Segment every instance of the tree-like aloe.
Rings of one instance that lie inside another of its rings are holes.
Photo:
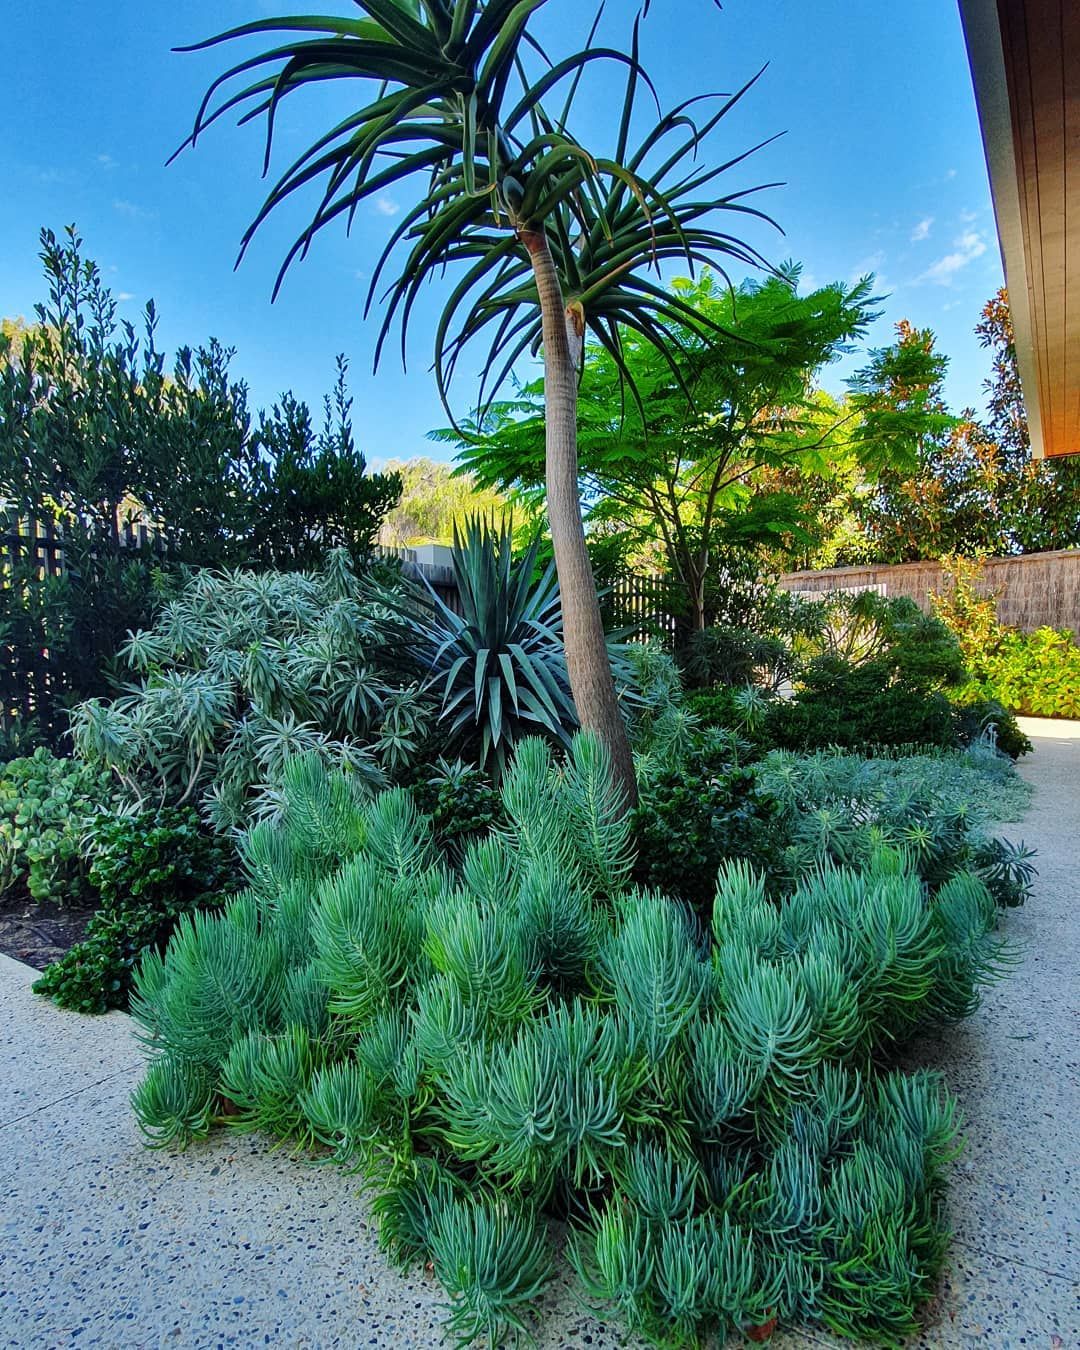
[[[614,774],[630,800],[635,794],[632,760],[615,693],[581,517],[576,456],[577,384],[586,329],[610,352],[624,375],[620,324],[665,350],[677,325],[702,326],[701,316],[660,284],[659,269],[665,260],[760,263],[759,254],[717,224],[717,212],[753,212],[742,191],[721,195],[715,180],[746,154],[711,167],[694,162],[702,142],[749,85],[694,122],[702,100],[691,98],[666,113],[650,108],[656,94],[639,60],[637,26],[629,52],[594,45],[595,24],[584,49],[551,61],[528,28],[543,0],[356,0],[361,16],[302,16],[249,22],[196,46],[274,34],[278,45],[239,62],[214,81],[198,112],[190,142],[219,117],[239,108],[245,121],[263,117],[267,132],[264,171],[269,166],[275,124],[286,96],[327,81],[354,81],[359,94],[357,109],[318,138],[278,178],[244,237],[244,247],[269,213],[296,192],[321,182],[322,199],[283,262],[282,274],[325,224],[352,215],[366,201],[419,175],[427,189],[395,227],[370,281],[369,308],[392,256],[401,264],[389,286],[375,358],[396,321],[403,337],[422,285],[451,266],[456,280],[435,331],[435,372],[443,400],[465,344],[483,334],[490,343],[478,403],[495,390],[527,349],[543,349],[546,403],[546,488],[551,532],[561,591],[567,666],[581,724],[596,731],[611,753]],[[601,62],[624,67],[625,90],[610,156],[591,154],[568,127],[583,75]],[[651,103],[644,136],[632,147],[631,138],[644,99]],[[215,99],[236,78],[246,83]]]

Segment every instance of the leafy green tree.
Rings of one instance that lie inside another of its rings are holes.
[[[314,432],[309,408],[287,392],[268,414],[261,415],[255,437],[259,451],[249,488],[251,531],[248,549],[249,561],[278,568],[310,570],[320,566],[330,549],[345,548],[357,564],[370,555],[388,511],[398,503],[402,479],[396,473],[368,474],[366,461],[353,440],[351,416],[352,401],[346,391],[347,361],[340,355],[334,392],[326,397],[324,426],[320,434]]]
[[[1025,407],[1020,382],[1007,290],[1003,287],[985,304],[975,331],[983,346],[992,353],[992,376],[983,384],[987,397],[986,431],[999,450],[1002,473],[998,498],[1006,519],[1011,551],[1025,552],[1080,547],[1080,457],[1036,461],[1031,458]]]
[[[151,559],[124,544],[125,526],[130,519],[150,523],[168,556],[210,563],[222,560],[231,522],[243,504],[244,423],[238,388],[227,379],[228,354],[218,345],[180,354],[170,375],[155,344],[156,313],[148,304],[142,341],[130,323],[118,323],[115,303],[94,262],[81,256],[81,239],[71,226],[61,239],[43,229],[40,244],[49,298],[36,308],[36,323],[0,338],[0,499],[9,516],[55,531],[62,541],[64,568],[59,575],[42,574],[32,549],[13,562],[0,597],[5,731],[17,731],[9,719],[12,708],[36,715],[40,737],[56,742],[65,729],[62,707],[70,699],[105,692],[111,660],[125,632],[145,621],[156,599]]]
[[[398,503],[386,514],[380,533],[380,542],[388,547],[404,547],[416,541],[432,541],[448,545],[452,544],[455,527],[462,528],[470,515],[496,519],[510,508],[507,498],[495,490],[479,488],[475,475],[456,473],[451,465],[422,456],[404,462],[393,460],[387,462],[384,469],[401,479],[401,494]]]
[[[922,406],[882,409],[882,383],[889,375],[877,360],[857,377],[851,400],[840,406],[815,387],[816,374],[862,336],[874,315],[870,278],[849,287],[837,284],[798,295],[798,268],[790,264],[780,275],[731,290],[707,275],[698,282],[676,282],[674,293],[700,317],[677,331],[677,360],[630,332],[622,336],[622,359],[642,396],[639,403],[626,401],[620,367],[599,344],[589,349],[580,398],[579,474],[592,526],[632,533],[638,545],[657,544],[686,598],[691,628],[701,629],[710,621],[711,589],[722,583],[724,553],[786,538],[810,538],[808,514],[798,496],[765,472],[797,469],[806,479],[831,473],[838,458],[871,467],[908,452],[926,420]],[[474,436],[458,437],[461,457],[480,482],[506,489],[544,490],[544,393],[537,383],[493,410]]]
[[[181,348],[170,370],[156,344],[157,314],[151,301],[146,308],[141,339],[130,322],[117,320],[117,304],[93,261],[82,256],[79,234],[70,226],[60,241],[48,228],[41,232],[41,255],[48,287],[48,301],[36,307],[37,324],[22,331],[19,349],[5,336],[1,344],[8,357],[0,363],[0,496],[20,515],[62,526],[66,547],[118,545],[128,519],[150,523],[173,557],[211,565],[224,559],[243,513],[250,454],[245,386],[229,378],[230,351],[214,340],[199,349]]]
[[[888,466],[871,482],[862,483],[850,499],[861,533],[833,550],[837,561],[901,562],[983,554],[998,555],[1072,547],[1080,543],[1080,462],[1032,460],[1006,291],[1002,288],[984,307],[975,333],[992,354],[992,376],[983,385],[988,399],[985,419],[968,408],[958,417],[948,417],[942,385],[948,359],[936,352],[933,332],[900,323],[896,342],[884,355],[888,363],[920,355],[933,375],[932,383],[912,389],[905,377],[891,382],[897,399],[922,396],[938,417],[938,425],[920,441],[915,465]]]
[[[320,229],[387,191],[419,178],[427,185],[419,201],[402,214],[373,273],[369,305],[393,256],[401,265],[389,287],[377,351],[396,320],[404,331],[423,285],[450,266],[456,278],[434,336],[436,378],[444,400],[457,359],[472,339],[484,336],[490,345],[480,405],[526,351],[542,349],[545,372],[547,505],[561,592],[568,671],[581,724],[601,735],[628,800],[635,796],[633,765],[613,683],[577,493],[577,386],[585,335],[589,331],[627,378],[632,375],[621,350],[625,330],[666,351],[675,325],[703,323],[694,308],[646,274],[672,258],[688,264],[726,257],[756,266],[760,256],[716,223],[718,213],[750,212],[744,191],[722,195],[716,180],[744,155],[715,166],[695,162],[703,141],[749,85],[695,122],[691,114],[705,105],[696,97],[665,113],[655,110],[655,93],[639,61],[637,25],[629,53],[593,44],[595,26],[584,49],[550,61],[528,26],[544,0],[359,0],[360,17],[305,16],[248,22],[197,46],[272,34],[276,45],[239,61],[214,82],[196,117],[191,142],[212,122],[235,109],[266,122],[268,164],[276,120],[287,95],[332,81],[357,89],[357,107],[296,158],[272,187],[243,242],[275,208],[317,181],[324,185],[321,200],[284,261],[283,272]],[[622,106],[613,120],[613,153],[598,156],[577,139],[569,124],[585,72],[620,65],[626,75]],[[213,103],[216,92],[239,76],[253,81]]]
[[[152,301],[145,309],[143,334],[118,319],[116,302],[72,226],[60,239],[43,229],[40,244],[49,298],[37,307],[35,324],[6,320],[0,338],[0,508],[9,516],[55,531],[64,561],[60,575],[42,574],[38,558],[29,548],[7,565],[0,595],[0,703],[5,731],[13,733],[12,708],[36,711],[42,738],[55,742],[66,728],[62,704],[107,692],[112,660],[126,632],[146,624],[160,594],[156,566],[180,563],[218,567],[253,561],[280,567],[315,566],[333,546],[345,545],[356,558],[368,552],[383,514],[399,492],[396,479],[366,474],[364,461],[353,445],[343,363],[322,435],[313,434],[307,409],[288,395],[253,428],[246,385],[229,372],[233,352],[214,339],[196,349],[182,347],[169,367],[156,342],[157,316]],[[129,524],[148,526],[153,547],[131,547]]]

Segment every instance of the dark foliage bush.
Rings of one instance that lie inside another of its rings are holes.
[[[962,744],[969,744],[984,736],[990,737],[997,749],[1014,760],[1030,752],[1033,748],[1030,740],[1020,728],[1015,714],[994,698],[985,698],[966,693],[953,702],[957,725],[958,738]]]
[[[813,661],[803,673],[797,697],[771,703],[766,718],[766,735],[776,747],[794,750],[810,750],[832,746],[858,749],[876,745],[895,746],[907,744],[952,747],[959,745],[957,722],[951,704],[942,693],[895,681],[887,663],[876,660],[857,665],[838,656],[823,656]]]
[[[412,784],[409,789],[419,809],[430,818],[437,843],[453,853],[459,852],[463,846],[505,820],[498,791],[483,770],[459,760],[451,763],[441,762],[437,772],[427,779]]]
[[[775,684],[790,676],[794,669],[795,659],[787,642],[779,635],[761,635],[750,629],[716,626],[693,633],[678,655],[680,669],[687,689],[709,689],[715,686],[739,686],[751,683]]]
[[[839,631],[837,654],[845,655],[859,664],[870,664],[882,668],[896,681],[912,689],[926,692],[956,687],[966,677],[963,654],[955,637],[941,620],[923,612],[914,601],[906,597],[889,598],[867,591],[852,597],[835,597],[827,606],[828,622],[827,631]]]
[[[88,879],[100,898],[99,908],[90,922],[85,939],[48,968],[34,986],[35,992],[47,995],[63,1007],[86,1013],[100,1013],[126,1007],[134,968],[146,951],[163,947],[181,915],[197,908],[219,905],[222,892],[233,888],[238,878],[232,842],[206,832],[191,808],[165,810],[102,819],[92,830],[86,844],[93,857]]]
[[[685,706],[705,728],[718,728],[735,734],[743,747],[740,759],[747,762],[758,757],[774,747],[768,731],[769,712],[775,698],[755,686],[718,685],[712,688],[692,691],[685,696]]]
[[[771,871],[779,855],[775,819],[778,811],[774,800],[759,788],[754,773],[708,751],[691,751],[679,765],[653,775],[639,785],[639,802],[633,816],[633,835],[638,854],[635,875],[641,883],[688,902],[707,919],[712,902],[718,868],[725,859],[743,859],[762,871]]]
[[[736,718],[736,695],[741,686],[732,684],[718,683],[712,687],[688,689],[683,700],[685,707],[697,717],[703,725],[729,728],[733,726]]]

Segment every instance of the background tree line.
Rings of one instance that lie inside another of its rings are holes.
[[[599,343],[586,352],[579,399],[579,480],[594,571],[602,587],[635,572],[664,577],[687,630],[731,620],[760,575],[796,568],[1074,547],[1080,542],[1080,465],[1031,460],[1005,291],[986,303],[976,332],[993,357],[985,413],[950,414],[942,390],[948,363],[931,331],[901,322],[893,345],[870,353],[840,398],[821,387],[826,366],[859,345],[878,310],[871,279],[799,293],[799,268],[789,264],[770,277],[732,289],[708,275],[674,288],[704,323],[685,326],[667,351],[626,331],[619,365]],[[231,373],[232,351],[216,340],[179,351],[170,366],[156,343],[157,314],[148,303],[141,332],[117,317],[116,304],[72,227],[60,240],[43,230],[40,249],[49,294],[30,325],[5,319],[0,339],[0,497],[8,515],[50,523],[63,535],[65,574],[42,577],[32,556],[10,555],[0,605],[5,701],[29,679],[44,650],[65,670],[60,704],[104,692],[110,686],[112,657],[128,631],[147,621],[179,566],[311,569],[339,545],[362,562],[376,542],[394,547],[421,539],[448,540],[469,511],[514,512],[520,538],[542,530],[547,506],[543,382],[526,384],[461,430],[431,433],[459,451],[457,468],[423,458],[389,462],[373,475],[355,444],[343,356],[320,420],[291,393],[254,415],[246,384]],[[121,547],[128,519],[151,526],[152,550]],[[59,712],[41,732],[55,740],[65,720]]]
[[[641,399],[630,399],[610,354],[596,346],[587,354],[580,396],[580,482],[595,570],[606,580],[632,570],[666,575],[687,629],[700,629],[723,618],[755,575],[838,565],[1031,552],[1080,546],[1080,463],[1032,460],[1005,289],[984,306],[976,331],[993,358],[985,414],[950,412],[943,391],[949,358],[937,350],[934,332],[900,321],[893,344],[870,352],[839,398],[825,391],[820,378],[830,363],[854,349],[878,313],[870,277],[853,286],[836,284],[799,294],[799,268],[790,264],[765,281],[723,288],[707,275],[696,284],[676,282],[685,298],[721,329],[704,338],[689,329],[663,354],[627,333],[622,349]],[[529,383],[464,428],[432,434],[457,448],[459,463],[479,484],[508,494],[535,514],[544,510],[542,385]]]
[[[52,740],[63,731],[62,705],[106,690],[113,656],[128,630],[145,623],[177,566],[309,568],[319,565],[330,548],[345,546],[357,561],[368,556],[386,511],[398,501],[401,484],[396,474],[370,474],[353,436],[344,357],[319,426],[306,405],[287,392],[270,410],[251,415],[246,384],[230,373],[233,351],[212,338],[204,347],[182,347],[169,367],[156,342],[157,316],[152,302],[146,306],[142,333],[118,317],[116,303],[72,226],[61,239],[44,229],[40,249],[49,296],[30,325],[8,320],[0,337],[0,504],[12,533],[26,519],[54,529],[63,546],[63,574],[42,575],[37,554],[9,542],[0,605],[5,715],[48,660],[54,705],[38,732]],[[151,547],[125,548],[125,524],[132,521],[149,527]]]

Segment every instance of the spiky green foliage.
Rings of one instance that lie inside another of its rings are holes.
[[[761,255],[732,234],[720,214],[763,217],[746,200],[755,189],[723,193],[718,182],[749,150],[712,165],[696,159],[703,143],[755,81],[730,96],[702,95],[660,111],[652,83],[640,63],[636,23],[629,52],[595,43],[596,21],[583,49],[549,59],[530,25],[543,0],[425,0],[417,6],[397,0],[360,0],[361,17],[308,16],[255,20],[197,45],[198,49],[257,36],[271,37],[274,45],[233,65],[213,82],[198,111],[189,144],[217,119],[243,109],[241,119],[266,121],[265,171],[269,169],[273,138],[286,97],[331,81],[349,86],[356,110],[302,152],[277,179],[244,237],[243,250],[272,210],[319,184],[322,198],[285,259],[277,283],[325,225],[352,217],[363,204],[390,188],[421,194],[403,212],[374,268],[366,302],[370,309],[390,268],[376,360],[395,321],[404,342],[410,316],[425,283],[449,267],[457,275],[434,335],[435,374],[442,394],[465,345],[484,336],[488,351],[482,388],[498,389],[522,353],[541,344],[541,320],[525,237],[543,231],[552,253],[565,298],[629,380],[620,326],[663,350],[680,324],[714,328],[686,300],[657,284],[663,261],[762,264]],[[624,73],[624,90],[605,155],[580,143],[568,123],[584,76],[605,67]]]
[[[478,517],[470,517],[460,533],[455,525],[452,561],[462,613],[450,608],[430,586],[401,612],[411,628],[452,745],[475,748],[479,761],[500,775],[517,742],[526,735],[542,733],[565,746],[578,723],[563,652],[561,606],[553,562],[536,578],[539,536],[516,561],[513,556],[513,533],[509,521],[498,527]]]
[[[785,867],[796,878],[824,861],[845,864],[864,864],[885,850],[900,850],[926,882],[934,887],[964,867],[981,876],[1001,905],[1022,904],[1034,876],[1033,851],[990,836],[990,827],[999,820],[1017,820],[1029,803],[1031,787],[1019,777],[1011,761],[988,746],[976,746],[966,751],[869,759],[829,751],[802,756],[776,750],[764,758],[757,771],[759,786],[779,802],[786,840]]]
[[[993,899],[980,879],[961,870],[929,888],[903,851],[883,847],[852,867],[826,861],[782,894],[746,861],[723,866],[708,929],[678,903],[627,884],[627,822],[613,810],[606,767],[594,741],[579,736],[563,764],[540,739],[524,740],[501,788],[506,826],[469,842],[452,864],[434,848],[431,824],[400,791],[358,802],[313,758],[287,776],[280,819],[253,828],[243,850],[254,885],[213,917],[195,915],[138,973],[135,1011],[153,1058],[133,1105],[155,1145],[202,1137],[213,1123],[266,1130],[363,1173],[386,1252],[403,1267],[429,1261],[448,1293],[450,1330],[463,1341],[520,1331],[554,1269],[547,1226],[554,1215],[571,1220],[571,1259],[596,1309],[664,1346],[686,1346],[782,1318],[893,1341],[911,1330],[943,1260],[942,1170],[957,1146],[953,1103],[933,1074],[882,1070],[889,1053],[923,1027],[968,1013],[1001,962]]]
[[[90,762],[114,770],[134,800],[194,802],[218,829],[235,828],[278,810],[284,765],[292,757],[309,752],[374,788],[416,756],[434,711],[418,687],[421,668],[401,642],[400,624],[384,605],[371,597],[343,549],[330,553],[324,570],[313,573],[204,572],[193,577],[179,596],[165,607],[152,629],[131,634],[123,654],[142,681],[114,701],[90,700],[75,709],[72,726],[77,751]]]

